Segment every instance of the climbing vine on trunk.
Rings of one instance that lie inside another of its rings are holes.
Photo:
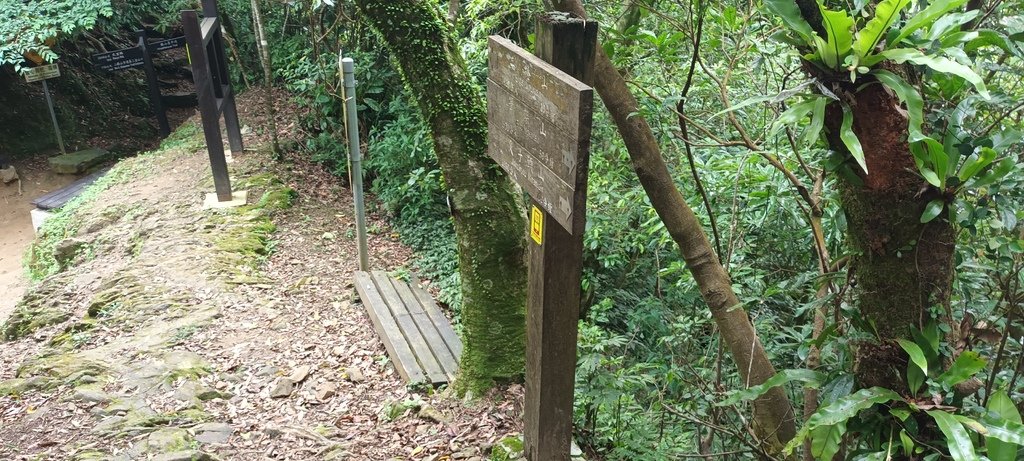
[[[465,348],[460,364],[459,388],[464,391],[482,392],[494,380],[522,375],[525,357],[525,303],[526,297],[525,220],[511,184],[503,172],[487,155],[486,115],[482,93],[472,81],[446,24],[433,2],[412,0],[359,0],[357,4],[361,12],[381,35],[415,98],[424,119],[430,126],[436,152],[449,193],[457,236],[463,297],[462,320]]]

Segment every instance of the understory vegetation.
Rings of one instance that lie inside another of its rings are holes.
[[[1024,6],[1017,1],[811,1],[820,24],[811,22],[795,1],[587,1],[587,12],[601,24],[600,46],[640,104],[635,114],[649,123],[671,177],[704,228],[741,304],[730,308],[746,310],[777,374],[764,383],[745,383],[687,263],[631,167],[631,156],[610,113],[595,101],[574,417],[576,436],[597,459],[624,460],[785,458],[791,452],[812,459],[1013,460],[1024,437],[1020,411],[1024,396],[1024,334],[1021,303],[1024,298],[1024,177],[1020,169],[1024,67]],[[360,134],[365,147],[365,175],[380,212],[389,214],[402,240],[417,251],[416,274],[433,283],[458,322],[462,303],[451,201],[430,132],[380,37],[368,28],[351,2],[300,0],[263,8],[276,84],[288,89],[308,112],[299,128],[306,142],[295,147],[348,181],[339,52],[356,60]],[[465,65],[484,98],[488,34],[503,35],[530,49],[535,19],[550,2],[519,0],[437,2],[438,16],[447,20]],[[869,263],[884,258],[943,266],[949,285],[921,296],[924,275],[907,288],[920,306],[906,328],[879,320],[865,303],[875,290],[870,280],[897,281],[911,276]],[[918,233],[899,242],[861,238],[875,208],[861,193],[865,184],[896,176],[906,205],[894,220]],[[754,401],[776,386],[783,386],[797,415],[798,433],[784,448],[763,445],[749,415]],[[886,163],[870,153],[876,133],[856,102],[866,94],[889,101],[886,114],[896,114],[907,165]],[[222,0],[240,56],[256,57],[248,1]],[[139,20],[172,28],[177,8],[144,2],[132,10]],[[258,62],[247,58],[232,63],[240,78],[257,82]],[[926,234],[941,224],[949,239],[937,245]],[[85,13],[108,17],[103,7]]]

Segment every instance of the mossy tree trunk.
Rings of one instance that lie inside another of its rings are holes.
[[[940,320],[949,321],[949,303],[954,269],[955,233],[944,212],[929,223],[921,223],[920,219],[928,201],[940,198],[940,192],[931,187],[919,176],[908,142],[908,121],[897,97],[878,83],[862,86],[865,82],[857,81],[858,89],[851,85],[846,92],[853,114],[853,128],[863,147],[868,174],[854,166],[858,180],[839,179],[842,206],[847,217],[849,242],[857,254],[854,260],[856,302],[860,313],[859,328],[875,333],[877,340],[858,344],[855,371],[858,384],[863,387],[878,386],[906,391],[905,376],[907,357],[895,339],[911,339],[911,327],[921,328],[931,319],[934,307]],[[844,144],[838,135],[843,116],[839,103],[833,103],[826,112],[827,140],[832,149],[845,153]]]
[[[480,392],[496,379],[521,375],[524,367],[525,341],[526,262],[525,220],[511,184],[503,172],[487,155],[486,111],[482,94],[468,73],[447,23],[441,18],[436,2],[412,0],[357,0],[358,9],[383,38],[416,100],[421,114],[431,128],[435,149],[453,204],[453,216],[458,239],[460,273],[462,277],[463,304],[464,350],[460,363],[459,390]]]
[[[842,206],[847,219],[849,242],[856,254],[853,265],[856,303],[859,310],[858,327],[876,335],[876,340],[858,344],[854,374],[861,387],[880,386],[909,393],[905,375],[908,359],[896,339],[911,339],[911,327],[922,328],[936,313],[939,321],[949,322],[951,316],[949,303],[954,271],[955,231],[943,212],[929,223],[921,223],[921,217],[927,204],[943,194],[920,177],[908,143],[908,120],[899,98],[879,83],[866,80],[837,85],[841,98],[850,106],[853,116],[853,131],[861,141],[868,173],[856,166],[851,167],[857,178],[840,178],[839,183]],[[826,138],[831,149],[842,153],[847,150],[839,135],[843,114],[839,103],[830,103],[826,113]],[[814,0],[795,0],[808,23],[821,35],[822,20]],[[814,75],[824,81],[836,80],[829,75]],[[901,73],[910,73],[906,68],[889,69]],[[946,338],[955,344],[956,338]]]

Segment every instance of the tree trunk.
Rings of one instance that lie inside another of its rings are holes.
[[[660,152],[660,148],[646,119],[639,115],[639,106],[623,78],[600,47],[598,47],[595,87],[622,135],[634,169],[653,206],[677,245],[693,275],[736,364],[746,387],[762,384],[776,373],[746,313],[732,289],[731,280],[715,254],[700,222],[677,188]],[[778,450],[795,435],[795,425],[792,405],[782,387],[775,387],[754,402],[754,428],[758,436],[768,449]],[[579,0],[555,1],[556,8],[587,17]]]
[[[257,48],[259,49],[264,76],[265,94],[265,104],[268,112],[269,126],[274,156],[279,159],[281,155],[276,124],[276,112],[273,94],[273,83],[271,59],[269,52],[269,47],[263,25],[262,15],[259,6],[258,0],[251,0],[252,11],[254,22],[254,27],[257,38]]]
[[[482,96],[469,75],[446,23],[442,19],[434,2],[418,0],[357,0],[358,8],[384,39],[414,95],[422,115],[431,128],[435,149],[454,207],[453,215],[458,241],[463,296],[462,319],[465,347],[460,363],[459,390],[479,392],[489,386],[495,378],[509,378],[522,374],[525,360],[526,246],[524,215],[511,184],[501,169],[487,155],[486,113]]]
[[[846,95],[852,98],[853,128],[863,147],[868,174],[855,167],[861,181],[840,180],[841,201],[847,218],[849,243],[855,249],[856,285],[854,293],[861,314],[862,328],[874,333],[879,341],[859,344],[855,371],[859,386],[895,388],[905,381],[907,357],[895,340],[910,337],[911,327],[921,328],[930,318],[929,308],[940,306],[940,318],[948,319],[950,292],[953,278],[955,234],[944,212],[928,224],[921,224],[920,218],[928,202],[939,197],[939,193],[920,177],[908,144],[908,121],[897,97],[879,83],[864,86],[859,92],[850,84]],[[827,138],[831,148],[843,152],[847,151],[838,135],[843,115],[838,103],[832,103],[826,113]],[[858,80],[857,87],[865,84]]]

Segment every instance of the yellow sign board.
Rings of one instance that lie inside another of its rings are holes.
[[[531,212],[531,221],[530,232],[532,240],[538,245],[542,244],[543,236],[543,228],[544,214],[537,206],[533,205]]]

